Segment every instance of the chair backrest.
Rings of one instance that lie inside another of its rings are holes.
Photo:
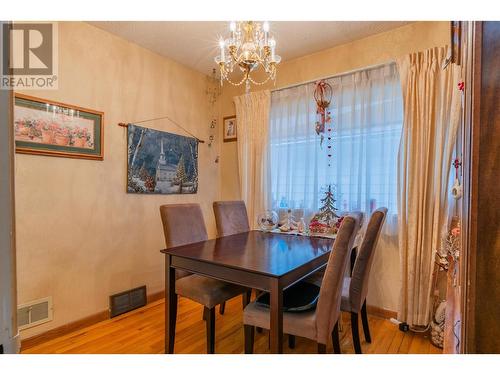
[[[349,293],[350,304],[353,311],[360,311],[363,304],[367,296],[369,275],[373,261],[375,250],[381,230],[386,218],[387,208],[382,207],[373,212],[368,223],[364,237],[358,251],[351,278]]]
[[[246,207],[244,201],[217,201],[213,203],[213,208],[215,216],[218,236],[221,237],[249,231],[250,229]]]
[[[199,204],[170,204],[160,206],[160,212],[163,224],[166,246],[168,248],[174,247],[197,242],[203,241],[208,239],[208,237],[201,209]]]
[[[340,306],[344,273],[345,271],[354,239],[359,229],[359,221],[361,218],[357,212],[344,218],[335,240],[324,274],[319,296],[316,312],[317,342],[326,344],[335,325],[340,315]]]

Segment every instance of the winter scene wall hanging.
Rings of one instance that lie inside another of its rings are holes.
[[[137,126],[129,123],[127,132],[128,146],[128,177],[127,192],[131,193],[152,194],[193,194],[197,192],[198,182],[198,143],[197,139]]]

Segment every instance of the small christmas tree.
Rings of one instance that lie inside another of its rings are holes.
[[[178,184],[179,186],[179,192],[182,192],[182,187],[184,183],[188,181],[187,175],[186,175],[184,163],[184,158],[182,154],[181,156],[178,163],[176,173],[174,180],[176,185]]]
[[[333,205],[336,201],[334,198],[333,193],[331,189],[331,185],[328,185],[328,189],[325,193],[325,197],[319,201],[324,205],[318,210],[320,210],[317,216],[318,221],[321,221],[330,225],[334,224],[335,219],[340,217],[336,213],[337,208]]]
[[[145,166],[145,162],[144,161],[138,173],[140,178],[142,181],[146,181],[146,180],[149,175],[149,174]]]

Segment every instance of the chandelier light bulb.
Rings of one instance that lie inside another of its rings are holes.
[[[225,42],[223,38],[221,37],[219,40],[219,45],[221,49],[223,49],[225,45]]]
[[[231,32],[235,32],[236,30],[236,22],[232,21],[230,23],[230,30]]]
[[[270,26],[268,21],[265,21],[263,24],[263,29],[265,32],[269,32],[269,30]]]

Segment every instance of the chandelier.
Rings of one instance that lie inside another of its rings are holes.
[[[247,93],[250,89],[250,84],[262,85],[271,80],[275,81],[276,77],[276,66],[281,62],[281,57],[275,54],[276,40],[269,34],[269,22],[260,23],[251,21],[230,22],[230,38],[226,39],[222,38],[219,41],[220,55],[215,58],[215,62],[219,65],[220,71],[220,80],[222,85],[224,80],[235,86],[239,86],[245,83]],[[266,74],[266,78],[260,81],[253,78],[252,73],[256,71],[260,66]],[[230,77],[236,67],[242,72],[242,78],[238,81],[233,81]]]

